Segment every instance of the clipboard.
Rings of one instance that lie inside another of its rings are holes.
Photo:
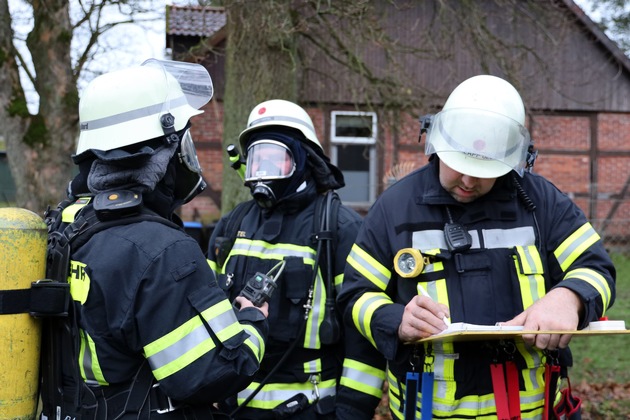
[[[491,340],[512,339],[521,339],[524,334],[569,334],[577,336],[589,336],[623,334],[630,334],[630,330],[625,329],[625,321],[596,321],[591,323],[585,329],[573,331],[551,330],[539,330],[537,331],[525,330],[521,327],[516,326],[488,325],[481,325],[462,323],[454,323],[441,333],[419,340],[420,343],[427,342],[485,341]]]

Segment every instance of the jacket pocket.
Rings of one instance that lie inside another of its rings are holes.
[[[284,260],[286,264],[282,274],[278,280],[278,289],[272,297],[269,314],[270,330],[270,336],[281,341],[291,341],[297,338],[298,332],[304,321],[304,304],[306,303],[310,287],[312,283],[313,272],[312,267],[304,263],[302,257],[286,257]]]
[[[544,270],[541,257],[536,247],[532,245],[528,246],[515,246],[513,258],[518,282],[523,308],[526,309],[536,301],[544,296],[546,292]]]

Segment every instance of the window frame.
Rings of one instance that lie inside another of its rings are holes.
[[[345,204],[356,206],[369,206],[375,201],[377,194],[377,157],[376,144],[378,124],[378,117],[376,112],[366,111],[331,111],[330,139],[331,151],[331,162],[339,167],[338,156],[338,146],[346,144],[351,145],[364,145],[369,146],[368,191],[368,201],[353,201],[343,200]],[[349,137],[336,135],[337,121],[337,116],[344,116],[371,117],[372,121],[371,132],[371,137]]]

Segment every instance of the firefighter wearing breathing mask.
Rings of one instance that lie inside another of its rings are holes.
[[[202,191],[205,186],[190,131],[192,119],[211,98],[213,90],[209,74],[201,65],[151,59],[139,66],[100,75],[85,88],[80,103],[80,135],[74,160],[80,172],[69,184],[68,199],[46,215],[50,233],[48,275],[64,278],[70,283],[71,305],[68,317],[46,323],[43,348],[42,418],[113,419],[141,418],[162,419],[205,419],[223,418],[211,404],[249,385],[262,360],[267,332],[267,304],[258,308],[241,296],[237,310],[220,289],[197,242],[186,234],[174,211]]]
[[[572,334],[524,334],[522,339],[418,342],[457,323],[516,326],[528,331],[574,331],[603,316],[613,303],[615,295],[615,270],[600,238],[581,210],[549,181],[530,171],[533,158],[522,99],[512,84],[495,76],[481,75],[465,80],[450,94],[444,106],[427,128],[426,147],[429,163],[391,186],[379,197],[367,215],[347,261],[344,288],[338,302],[357,327],[388,359],[389,404],[394,419],[537,419],[554,417],[559,365],[565,376],[571,358],[567,347]]]
[[[380,399],[384,373],[384,360],[376,350],[354,330],[346,334],[334,300],[342,285],[344,264],[361,222],[358,214],[341,203],[333,191],[344,186],[343,174],[328,159],[316,135],[312,120],[303,108],[289,101],[275,99],[260,103],[251,111],[247,126],[240,135],[239,142],[246,159],[244,182],[251,192],[253,199],[239,205],[219,221],[210,240],[208,258],[222,286],[233,300],[247,288],[248,281],[259,273],[273,275],[276,286],[269,302],[270,333],[266,353],[255,379],[250,386],[223,403],[234,419],[372,419]],[[282,271],[275,269],[280,263]]]

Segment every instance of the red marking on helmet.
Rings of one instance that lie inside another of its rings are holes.
[[[486,143],[484,140],[480,139],[473,141],[473,148],[476,150],[480,151],[485,149],[486,147]]]
[[[266,107],[262,107],[258,110],[258,114],[261,115],[265,113],[266,111]]]

